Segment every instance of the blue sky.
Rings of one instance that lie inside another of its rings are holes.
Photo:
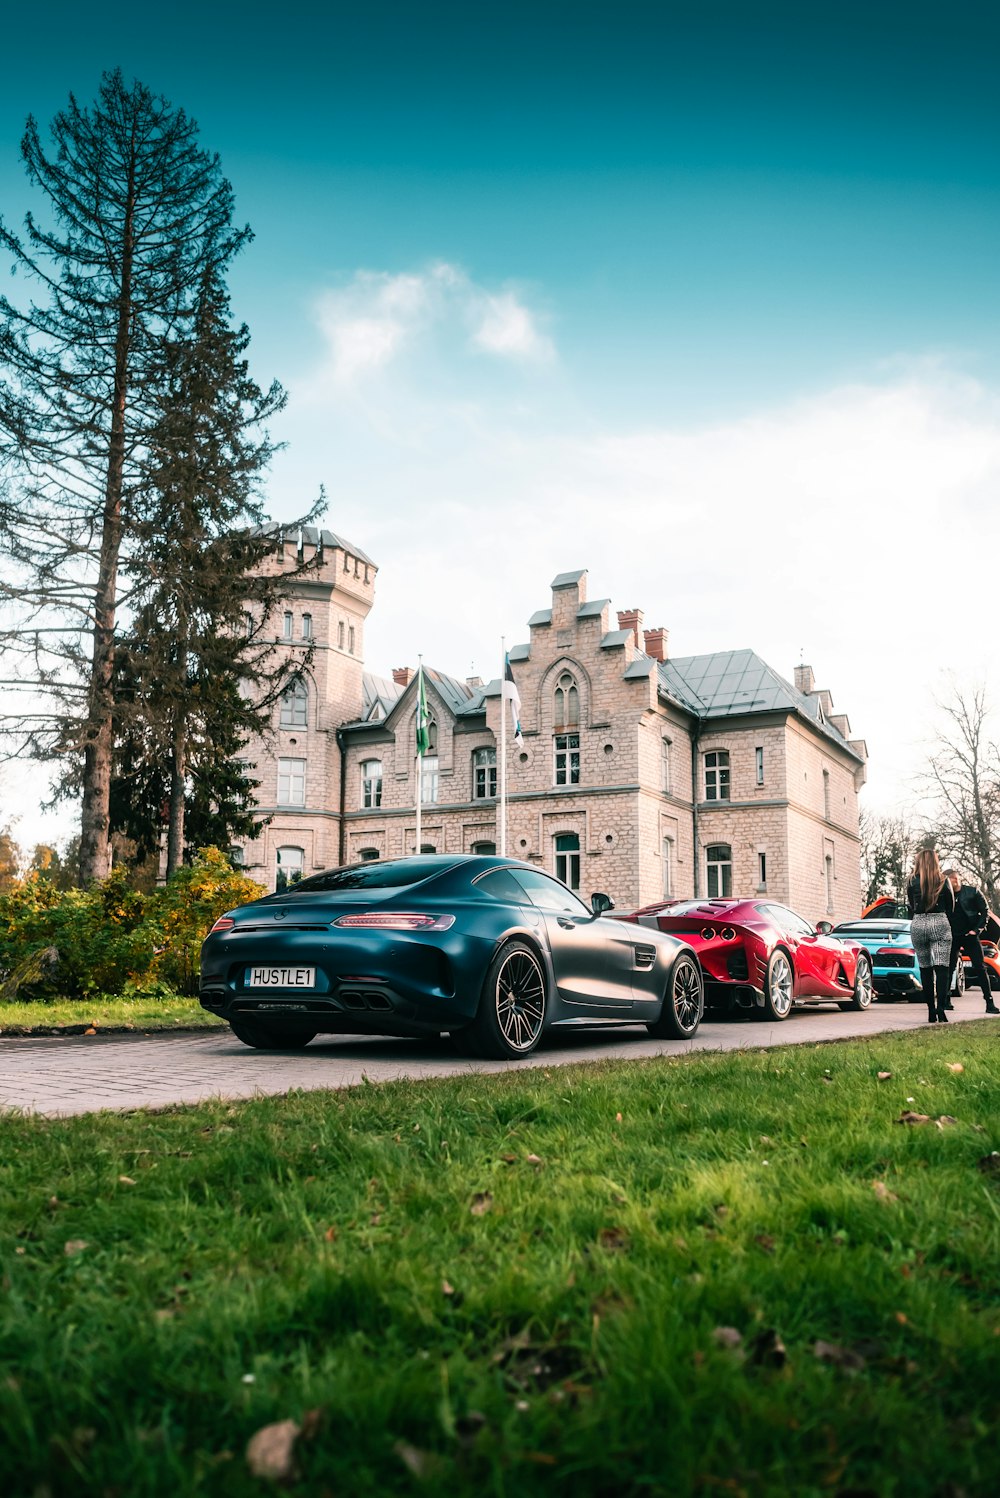
[[[113,2],[90,11],[62,1],[5,18],[6,81],[0,102],[0,211],[14,224],[32,203],[16,152],[27,112],[46,123],[71,91],[89,101],[103,69],[117,64],[192,113],[236,188],[238,214],[258,236],[232,274],[235,309],[251,325],[258,376],[280,378],[291,394],[269,492],[274,514],[290,517],[326,483],[330,523],[380,562],[380,592],[366,640],[370,666],[382,672],[419,650],[442,669],[491,672],[499,634],[518,641],[556,571],[589,566],[591,590],[670,628],[675,653],[751,645],[787,674],[803,651],[872,751],[872,804],[908,802],[948,668],[970,677],[987,670],[995,639],[993,585],[971,586],[968,555],[1000,539],[994,499],[1000,471],[1000,89],[1000,12],[980,4],[642,4],[547,0],[493,7],[464,3],[172,4],[145,11]],[[958,604],[966,627],[959,652],[943,629],[915,649],[907,618]]]

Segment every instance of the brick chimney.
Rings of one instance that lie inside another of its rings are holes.
[[[640,641],[640,633],[643,617],[643,612],[640,608],[631,610],[619,611],[617,615],[620,630],[630,630],[633,635],[633,639],[637,648],[641,648]]]
[[[815,680],[813,670],[809,665],[801,664],[794,667],[794,682],[796,689],[805,695],[809,695],[815,690]]]
[[[413,678],[415,674],[412,668],[406,666],[399,668],[393,668],[392,673],[393,681],[398,685],[405,688]]]
[[[664,628],[643,631],[645,644],[645,652],[647,656],[661,662],[667,660],[668,631]]]

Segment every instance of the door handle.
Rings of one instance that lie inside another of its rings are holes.
[[[557,917],[558,923],[563,929],[570,930],[575,930],[575,923],[571,918],[559,916],[561,917]]]

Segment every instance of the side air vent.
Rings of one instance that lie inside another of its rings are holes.
[[[634,947],[634,958],[636,970],[649,970],[655,965],[656,949],[653,945],[637,944]]]

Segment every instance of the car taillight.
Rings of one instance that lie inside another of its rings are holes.
[[[984,955],[996,960],[998,956],[998,949],[995,945],[982,943]]]
[[[234,928],[235,922],[230,916],[221,916],[215,923],[210,930],[209,935],[228,931]]]
[[[704,940],[712,940],[716,937],[716,932],[714,928],[710,926],[702,927],[700,934]]]
[[[427,913],[394,912],[373,912],[345,915],[333,921],[332,925],[342,928],[415,931],[422,930],[444,931],[450,928],[455,922],[454,915],[434,915]]]

